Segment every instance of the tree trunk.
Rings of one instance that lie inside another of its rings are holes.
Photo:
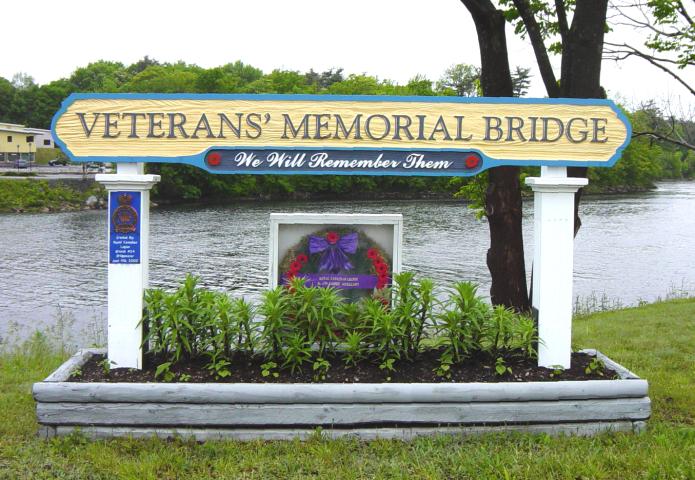
[[[488,171],[489,184],[485,200],[486,205],[485,209],[490,231],[490,247],[487,253],[487,264],[490,271],[492,283],[490,292],[492,304],[501,304],[519,311],[531,310],[527,288],[522,231],[522,203],[518,167],[495,167]],[[462,0],[475,22],[481,55],[481,86],[485,97],[513,96],[513,87],[509,65],[505,31],[506,22],[503,13],[495,8],[489,0]]]
[[[572,24],[563,43],[563,51],[561,79],[561,93],[563,97],[572,98],[605,98],[605,93],[601,86],[600,79],[607,8],[607,0],[584,0],[577,2]],[[575,213],[574,230],[575,236],[581,227],[581,220],[578,211],[583,189],[579,189],[575,195]],[[586,178],[588,169],[584,167],[569,167],[568,176]]]
[[[529,295],[527,288],[522,231],[522,203],[518,167],[497,167],[489,170],[489,185],[486,194],[486,212],[490,230],[490,247],[487,253],[487,263],[492,279],[490,294],[492,303],[496,305],[501,304],[521,312],[530,311]]]

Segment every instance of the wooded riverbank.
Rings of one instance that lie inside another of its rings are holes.
[[[245,191],[234,187],[229,191],[217,190],[209,195],[202,196],[200,188],[193,182],[189,185],[176,176],[172,178],[164,177],[162,183],[153,189],[153,200],[156,204],[169,205],[218,205],[232,202],[284,201],[387,200],[471,200],[465,195],[459,194],[459,184],[466,180],[457,178],[447,179],[382,177],[378,179],[366,177],[346,177],[323,177],[328,180],[320,182],[313,178],[306,179],[307,185],[299,184],[290,188],[291,177],[243,178],[254,185]],[[0,213],[43,213],[73,211],[105,207],[106,196],[104,188],[90,180],[81,180],[77,186],[74,181],[46,180],[33,176],[27,179],[15,178],[0,179]],[[651,182],[647,184],[609,185],[594,185],[590,183],[584,192],[591,195],[603,195],[647,192],[657,187]],[[523,195],[527,198],[533,197],[531,191],[524,190]]]

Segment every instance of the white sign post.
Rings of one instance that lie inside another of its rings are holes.
[[[539,338],[538,365],[544,367],[555,367],[570,368],[571,355],[572,302],[574,223],[574,195],[578,189],[588,184],[588,180],[584,178],[567,178],[566,167],[541,167],[541,177],[528,177],[525,182],[534,190],[534,250],[533,273],[533,293],[532,304],[538,314],[538,332]]]
[[[160,175],[145,175],[143,163],[118,163],[116,174],[96,174],[96,180],[104,185],[107,190],[109,198],[109,222],[108,231],[109,253],[108,276],[108,360],[113,367],[142,369],[142,343],[143,339],[141,321],[143,305],[143,294],[148,285],[149,207],[149,195],[151,187],[160,180]]]

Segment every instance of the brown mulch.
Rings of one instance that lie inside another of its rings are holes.
[[[173,365],[170,370],[176,374],[174,382],[178,382],[181,374],[191,376],[186,381],[190,383],[218,382],[223,383],[379,383],[387,381],[396,383],[465,382],[515,382],[612,379],[616,378],[615,372],[608,370],[586,374],[585,370],[593,358],[585,353],[572,353],[572,367],[559,373],[536,365],[536,360],[526,359],[508,359],[507,364],[513,372],[498,376],[495,371],[495,358],[484,356],[468,359],[464,364],[451,366],[451,378],[438,377],[435,372],[439,366],[440,351],[427,351],[420,354],[415,361],[399,361],[394,366],[397,371],[388,373],[379,368],[379,361],[375,359],[361,361],[355,366],[345,366],[339,354],[334,358],[326,358],[332,363],[325,379],[315,379],[311,363],[305,364],[302,369],[292,373],[287,369],[279,371],[279,377],[261,375],[261,365],[267,361],[246,355],[236,355],[228,368],[232,373],[228,377],[216,379],[214,373],[205,368],[206,359]],[[112,368],[107,374],[99,363],[103,361],[104,356],[94,356],[68,381],[77,382],[111,382],[142,383],[155,382],[155,369],[164,360],[151,357],[146,358],[145,367],[141,370],[121,368]]]

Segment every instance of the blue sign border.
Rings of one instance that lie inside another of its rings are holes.
[[[611,167],[616,163],[631,140],[632,128],[627,116],[610,100],[602,99],[546,98],[485,97],[417,96],[328,95],[290,94],[213,94],[113,93],[73,93],[63,101],[61,107],[52,118],[51,131],[55,142],[68,156],[73,162],[119,162],[130,163],[143,162],[183,164],[192,165],[214,174],[346,175],[403,176],[471,176],[493,167],[504,166],[565,166],[588,167]],[[527,160],[501,159],[493,158],[476,149],[466,148],[424,148],[414,146],[410,148],[346,147],[323,146],[319,147],[265,147],[254,145],[229,147],[221,146],[212,146],[204,151],[194,155],[175,157],[147,156],[75,156],[56,133],[56,122],[74,101],[86,99],[188,100],[237,100],[260,101],[315,101],[406,102],[480,104],[580,105],[585,106],[609,106],[626,127],[627,132],[625,141],[616,150],[608,161],[583,161],[563,159],[549,160]],[[341,170],[323,170],[319,171],[307,170],[226,170],[222,171],[210,169],[204,160],[211,150],[226,150],[272,150],[294,152],[343,151],[372,151],[377,152],[400,151],[473,152],[479,154],[483,164],[472,173],[427,172],[380,172]]]

